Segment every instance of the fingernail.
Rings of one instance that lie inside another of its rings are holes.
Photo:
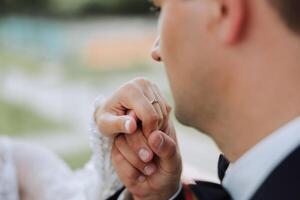
[[[149,158],[150,155],[149,151],[144,148],[143,148],[139,150],[139,156],[142,161],[147,162]]]
[[[149,165],[144,168],[145,174],[149,176],[153,174],[155,171],[155,170],[154,166],[150,165]]]
[[[155,145],[156,149],[159,150],[162,148],[164,141],[164,139],[161,134],[159,134],[159,138],[157,140],[156,138]]]
[[[142,176],[142,175],[138,177],[138,181],[140,182],[144,182],[146,180],[145,176]]]
[[[131,120],[129,119],[127,120],[126,120],[125,124],[125,128],[128,133],[130,133],[130,126]]]

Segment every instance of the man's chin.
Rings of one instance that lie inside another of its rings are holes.
[[[188,112],[185,109],[181,110],[180,107],[176,107],[175,110],[175,116],[178,121],[183,125],[193,128],[199,131],[208,135],[209,129],[206,129],[209,127],[205,126],[208,124],[201,124],[197,123],[197,116],[195,116],[195,114]],[[204,120],[201,121],[204,122]]]
[[[191,127],[193,126],[193,122],[191,118],[186,116],[192,116],[190,115],[189,115],[183,110],[177,107],[175,109],[175,116],[178,121],[182,124],[186,126],[191,126]]]

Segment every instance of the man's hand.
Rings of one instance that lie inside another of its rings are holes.
[[[129,82],[124,85],[98,108],[95,114],[95,119],[101,133],[109,137],[115,138],[112,153],[112,159],[116,170],[120,178],[136,199],[162,199],[167,198],[175,193],[178,189],[182,165],[177,143],[174,129],[169,122],[169,113],[171,108],[161,94],[157,86],[144,79],[136,79]],[[139,128],[143,129],[140,132]]]
[[[160,131],[155,131],[151,133],[147,141],[151,149],[156,154],[153,162],[149,164],[141,162],[129,145],[124,135],[119,135],[116,139],[112,151],[112,161],[118,175],[121,180],[133,196],[135,200],[143,199],[144,200],[167,200],[175,194],[179,188],[182,166],[181,159],[177,143],[175,131],[173,125],[168,125],[165,131],[165,133]],[[134,134],[142,135],[141,130]],[[143,144],[143,139],[139,142]]]

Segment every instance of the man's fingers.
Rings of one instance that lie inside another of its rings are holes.
[[[181,170],[181,160],[178,147],[174,140],[171,137],[164,133],[160,131],[154,131],[150,136],[148,140],[149,145],[152,150],[159,158],[159,162],[160,166],[165,172],[172,173],[178,172],[178,170]]]
[[[151,161],[153,158],[153,153],[151,149],[148,145],[147,139],[145,137],[141,130],[138,130],[136,133],[128,135],[124,135],[127,143],[130,148],[137,154],[135,155],[139,155],[140,159],[144,162],[146,163]]]
[[[152,175],[156,170],[156,166],[152,163],[146,163],[141,160],[136,152],[132,150],[132,148],[128,145],[124,135],[121,134],[115,138],[115,145],[116,147],[126,160],[134,167],[139,170],[140,170],[140,172],[148,176]],[[149,154],[153,152],[152,151],[146,147],[140,150],[145,151]],[[145,154],[145,152],[143,152],[141,153]]]
[[[113,137],[120,133],[129,133],[127,134],[133,133],[135,132],[137,128],[137,124],[135,119],[133,117],[125,115],[119,116],[114,115],[109,113],[104,113],[97,117],[96,115],[96,121],[100,132],[106,136],[111,137]]]
[[[125,186],[130,190],[130,188],[137,186],[136,185],[141,183],[145,181],[146,179],[146,177],[139,172],[139,170],[132,166],[123,156],[119,151],[115,145],[113,145],[112,150],[112,162],[120,179]]]

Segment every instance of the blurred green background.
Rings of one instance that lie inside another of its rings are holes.
[[[149,14],[149,8],[151,5],[148,0],[0,0],[0,12],[5,14],[10,13],[18,13],[38,15],[63,16],[86,16],[104,14]]]
[[[150,57],[150,50],[157,34],[157,20],[158,14],[148,1],[144,0],[0,0],[0,124],[0,135],[20,140],[42,144],[62,157],[74,169],[81,167],[90,159],[91,152],[89,146],[89,122],[92,115],[92,104],[95,98],[99,95],[109,96],[123,83],[137,77],[147,77],[159,86],[171,104],[173,101],[164,69],[161,64],[154,63]],[[219,152],[217,148],[207,136],[197,133],[193,130],[179,125],[172,113],[172,118],[176,124],[178,136],[184,163],[188,166],[185,171],[195,177],[216,177],[216,164]]]

